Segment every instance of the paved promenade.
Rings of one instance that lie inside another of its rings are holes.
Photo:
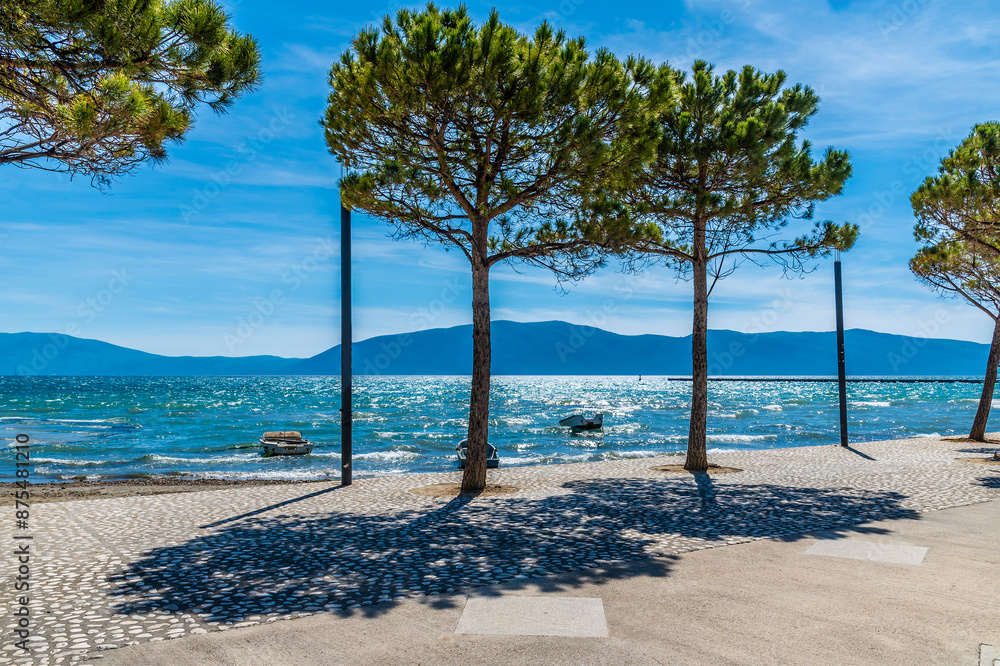
[[[936,591],[917,591],[939,601],[965,585],[964,612],[945,603],[934,625],[919,607],[897,619],[920,623],[896,633],[926,635],[924,650],[903,663],[955,663],[934,650],[971,655],[971,640],[1000,645],[999,541],[980,554],[971,529],[996,540],[996,502],[973,506],[1000,497],[1000,469],[954,460],[988,453],[978,445],[924,438],[856,445],[851,451],[832,446],[718,454],[712,461],[745,470],[723,475],[664,474],[649,467],[678,461],[674,457],[497,470],[489,480],[521,488],[515,495],[452,500],[413,495],[410,488],[459,479],[457,472],[359,480],[348,489],[330,485],[252,487],[158,496],[44,504],[33,508],[32,655],[13,649],[10,575],[0,589],[5,623],[0,663],[74,664],[86,655],[104,657],[104,663],[282,663],[266,656],[267,636],[292,635],[319,622],[328,645],[359,653],[358,640],[367,634],[369,659],[411,663],[470,659],[461,650],[476,645],[515,649],[509,661],[569,663],[580,645],[591,645],[591,662],[700,663],[692,650],[675,660],[656,642],[675,636],[678,647],[689,643],[687,625],[715,626],[715,619],[767,640],[776,656],[812,624],[822,629],[824,597],[808,590],[817,581],[795,566],[792,580],[781,574],[781,558],[805,558],[816,571],[858,571],[857,566],[898,569],[892,600],[905,600],[911,573],[938,570],[933,581],[953,580]],[[756,586],[763,607],[791,582],[796,603],[807,608],[790,635],[775,634],[772,619],[759,613],[747,591]],[[517,626],[486,626],[506,616],[565,619],[542,638],[526,643]],[[597,612],[598,587],[641,602],[628,619]],[[474,601],[548,588],[571,593],[493,609]],[[870,607],[847,606],[861,627],[898,622],[878,596]],[[184,650],[247,642],[240,636],[262,636],[251,652],[228,658]],[[865,661],[842,663],[900,663],[891,635],[880,637]],[[314,654],[314,650],[284,663],[358,663],[347,653]],[[701,578],[696,571],[723,557],[734,557],[730,576]],[[444,627],[456,647],[437,660],[426,642]],[[983,515],[964,516],[956,533],[942,508],[993,513],[988,531]],[[732,658],[723,644],[709,650],[724,663],[764,663],[753,654]],[[644,640],[616,638],[616,630],[640,619]],[[893,538],[896,526],[916,526],[913,539]],[[398,643],[372,638],[408,630]],[[378,622],[401,614],[404,619],[377,631]],[[820,634],[802,655],[826,643]],[[733,544],[746,544],[702,554],[697,551]],[[12,544],[9,520],[0,537]],[[976,553],[955,554],[959,543]],[[191,638],[223,629],[232,633]],[[939,526],[921,537],[922,525]]]

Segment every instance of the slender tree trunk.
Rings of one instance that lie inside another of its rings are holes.
[[[485,488],[487,472],[486,464],[489,421],[489,403],[491,372],[491,350],[489,276],[489,269],[484,258],[477,257],[473,264],[473,362],[470,405],[467,457],[460,492],[479,492]]]
[[[996,320],[992,339],[982,393],[978,408],[970,434],[970,439],[981,442],[985,441],[985,433],[989,416],[997,377],[998,365],[1000,365],[1000,316]]]
[[[684,468],[691,471],[704,471],[708,469],[706,441],[707,414],[708,372],[707,345],[708,311],[707,267],[704,228],[696,224],[694,237],[695,257],[693,266],[694,305],[692,347],[692,361],[693,365],[691,410],[687,454]]]

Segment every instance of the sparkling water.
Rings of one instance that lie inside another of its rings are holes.
[[[82,477],[92,479],[156,476],[239,479],[322,479],[340,476],[340,383],[337,377],[0,377],[0,438],[8,447],[0,452],[0,480],[14,480],[14,438],[19,432],[30,436],[33,479],[40,482]],[[491,441],[499,447],[502,467],[660,455],[686,449],[691,382],[663,377],[503,376],[493,378],[490,425]],[[354,473],[356,477],[456,469],[455,447],[467,430],[469,385],[468,376],[402,377],[356,377],[354,381]],[[710,382],[708,427],[710,452],[839,443],[838,395],[836,382],[768,381]],[[967,433],[976,410],[981,383],[849,383],[850,437],[855,441]],[[316,444],[311,455],[263,458],[258,440],[263,431],[297,430]],[[572,413],[604,413],[604,429],[575,435],[557,422]]]

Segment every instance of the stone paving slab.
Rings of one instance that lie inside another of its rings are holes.
[[[0,582],[0,611],[4,616],[0,663],[73,664],[89,652],[326,612],[355,612],[380,602],[468,589],[510,580],[595,568],[611,563],[820,530],[835,530],[866,521],[913,517],[922,512],[991,500],[1000,496],[1000,472],[954,459],[969,456],[970,446],[931,437],[854,445],[854,451],[828,446],[713,454],[713,462],[745,471],[719,476],[651,472],[650,466],[678,461],[676,456],[491,470],[490,482],[520,487],[520,492],[500,497],[452,500],[413,495],[409,488],[460,480],[459,472],[360,479],[346,489],[333,484],[305,494],[296,486],[261,486],[157,496],[43,504],[32,508],[33,548],[32,655],[26,655],[12,644],[12,576]],[[0,521],[0,538],[11,544],[12,521]]]
[[[855,559],[893,564],[920,566],[929,548],[908,545],[876,543],[855,539],[844,540],[819,540],[804,552],[810,555]]]
[[[494,597],[472,597],[468,599],[455,631],[456,634],[480,635],[591,637],[608,637],[608,629],[602,600],[598,598],[567,597],[507,596]]]

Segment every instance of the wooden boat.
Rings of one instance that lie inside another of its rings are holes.
[[[496,446],[489,442],[487,452],[487,468],[497,468],[499,465],[500,457]],[[464,469],[466,460],[467,450],[467,439],[463,439],[456,448],[456,452],[460,469]]]
[[[559,425],[570,427],[572,431],[577,432],[581,431],[599,429],[603,427],[603,414],[597,414],[592,418],[586,418],[581,414],[575,414],[559,421]]]
[[[275,432],[265,432],[259,440],[264,450],[264,457],[283,455],[304,455],[312,452],[313,444],[306,439],[302,438],[300,433],[296,431],[277,431]]]

